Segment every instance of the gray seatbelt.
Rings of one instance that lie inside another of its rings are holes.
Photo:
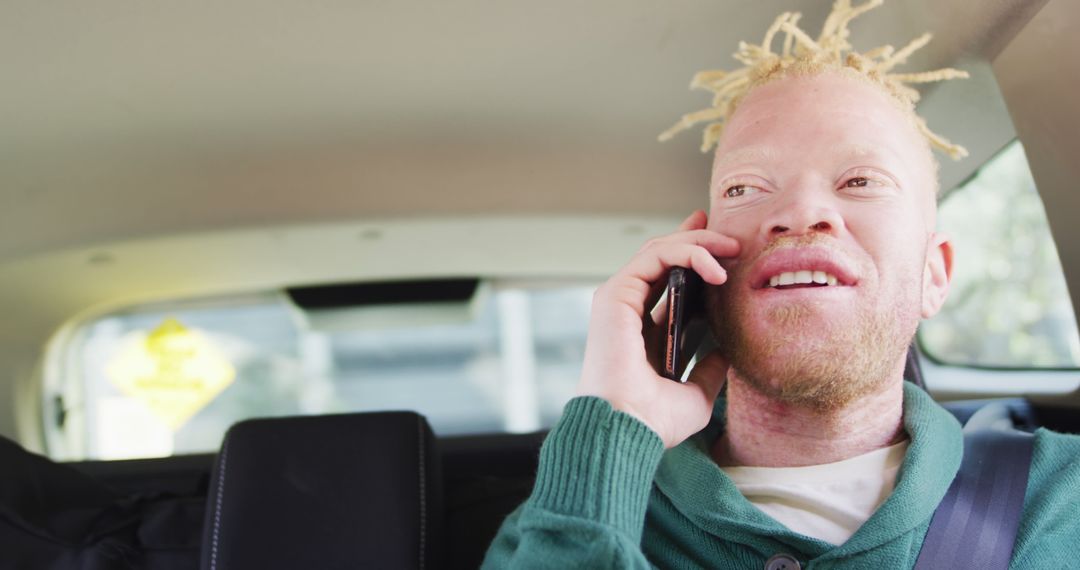
[[[1013,429],[1006,406],[991,404],[973,415],[964,427],[964,455],[957,475],[935,512],[915,566],[915,570],[946,569],[965,567],[985,569],[1006,569],[1009,565],[1022,512],[1033,448],[1034,435]]]

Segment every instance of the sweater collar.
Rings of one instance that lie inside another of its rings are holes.
[[[710,424],[699,434],[665,453],[655,477],[657,488],[680,512],[703,530],[726,540],[768,548],[763,539],[800,551],[809,558],[822,560],[844,558],[883,545],[927,524],[958,471],[963,447],[960,424],[920,388],[904,382],[903,423],[911,442],[898,474],[894,491],[863,526],[845,543],[837,547],[822,541],[793,532],[752,505],[712,460],[709,454],[710,445],[722,432],[725,422],[726,400],[718,399]]]

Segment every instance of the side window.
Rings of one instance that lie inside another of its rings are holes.
[[[947,364],[1001,368],[1074,368],[1080,366],[1080,337],[1060,262],[1022,145],[1014,141],[978,171],[974,177],[948,195],[939,208],[938,228],[952,236],[955,253],[953,281],[949,299],[939,315],[923,323],[919,333],[922,348],[929,357]]]
[[[229,425],[250,417],[411,409],[425,415],[438,435],[536,431],[556,421],[580,374],[593,287],[481,283],[469,302],[418,306],[386,304],[328,310],[316,318],[277,293],[193,301],[182,300],[121,310],[81,324],[67,342],[54,348],[54,377],[45,381],[59,393],[46,394],[46,406],[60,402],[63,421],[47,427],[50,453],[64,459],[115,459],[216,451]]]

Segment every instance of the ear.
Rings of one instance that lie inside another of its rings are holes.
[[[925,265],[923,275],[923,283],[921,316],[925,319],[936,315],[947,298],[952,273],[953,251],[951,243],[947,235],[933,232],[928,239]]]

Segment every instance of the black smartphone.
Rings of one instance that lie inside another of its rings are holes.
[[[682,381],[687,365],[706,339],[710,337],[706,318],[704,298],[704,283],[700,276],[690,268],[674,267],[669,274],[666,293],[667,313],[667,323],[660,374],[675,381]]]

